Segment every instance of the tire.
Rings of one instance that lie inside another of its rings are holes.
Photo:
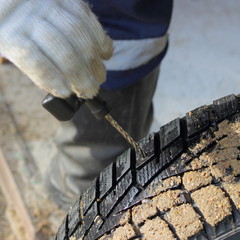
[[[92,240],[144,239],[142,240],[162,239],[166,240],[179,239],[203,240],[208,239],[228,239],[235,240],[240,239],[240,162],[239,158],[240,144],[240,96],[230,95],[214,101],[212,105],[200,107],[187,113],[185,117],[176,119],[161,127],[159,132],[150,134],[139,142],[148,156],[144,158],[132,149],[128,149],[121,155],[98,176],[70,210],[59,229],[55,240],[77,239]]]

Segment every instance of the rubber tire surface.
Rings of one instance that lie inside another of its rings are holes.
[[[193,164],[204,152],[210,154],[212,150],[225,135],[217,137],[213,134],[218,131],[219,124],[224,121],[235,122],[240,122],[240,96],[230,95],[214,101],[210,106],[203,106],[187,113],[185,117],[176,119],[161,127],[159,132],[151,134],[139,142],[148,156],[144,158],[135,153],[133,149],[129,149],[120,156],[98,176],[70,210],[56,234],[56,240],[80,239],[88,240],[103,239],[190,239],[194,240],[209,239],[240,239],[240,204],[237,205],[232,196],[223,186],[224,182],[223,178],[208,173],[206,177],[206,166],[192,168]],[[202,189],[216,191],[207,199],[203,199],[206,205],[212,201],[218,205],[217,195],[220,194],[220,201],[224,205],[219,207],[227,214],[221,218],[221,212],[216,212],[212,215],[218,217],[221,221],[208,220],[212,216],[207,216],[202,207],[199,198],[194,198],[194,191],[200,194]],[[161,228],[166,229],[169,238],[161,237],[149,238],[141,230],[146,223],[157,219],[161,224]],[[191,210],[197,217],[183,227],[184,235],[178,223],[171,221],[171,216],[179,212],[183,222],[188,222],[188,214],[182,214],[185,207],[190,214]],[[187,186],[187,174],[196,174],[201,177],[205,177],[202,183]],[[171,200],[170,207],[164,205],[166,200],[156,209],[152,204],[159,195]],[[239,175],[235,174],[234,178],[235,184],[239,184]],[[235,163],[239,165],[239,156],[236,156]],[[144,206],[150,207],[146,215]],[[193,230],[186,228],[194,223]],[[233,170],[225,169],[231,175]],[[200,142],[205,143],[196,148]],[[219,163],[212,163],[213,167]],[[238,202],[240,197],[238,191]]]

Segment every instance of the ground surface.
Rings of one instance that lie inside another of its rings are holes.
[[[56,232],[63,217],[63,213],[53,204],[49,201],[42,185],[44,172],[48,165],[49,159],[55,153],[55,149],[52,138],[58,126],[58,122],[50,116],[42,109],[40,105],[42,98],[45,94],[39,90],[24,76],[13,66],[10,64],[0,66],[0,112],[0,121],[1,125],[0,132],[1,137],[0,142],[0,148],[6,155],[10,167],[12,171],[33,222],[35,228],[39,235],[43,237],[42,239],[50,239]],[[2,193],[0,193],[0,239],[10,240],[14,240],[15,238],[5,215],[8,206]],[[26,164],[26,154],[29,160]],[[34,165],[34,171],[32,168]]]
[[[239,25],[240,17],[239,13],[240,7],[240,2],[236,0],[229,1],[219,0],[217,4],[215,0],[207,1],[208,0],[200,1],[183,0],[181,1],[175,1],[175,7],[170,32],[170,48],[167,56],[162,65],[160,78],[155,97],[156,124],[154,130],[159,126],[171,120],[177,116],[181,116],[190,109],[192,109],[200,105],[208,103],[214,99],[232,93],[239,93],[240,77],[239,62],[240,50],[239,46],[240,38]],[[53,137],[59,125],[60,124],[44,110],[40,106],[41,101],[45,94],[37,88],[13,66],[9,65],[0,66],[0,101],[4,101],[8,104],[17,128],[37,166],[39,170],[40,179],[47,167],[49,160],[54,154],[56,150],[53,140]],[[10,240],[14,239],[4,216],[6,205],[3,197],[0,193],[0,239]],[[5,123],[0,122],[1,144],[8,145],[9,126]],[[41,196],[43,201],[47,201],[45,196]],[[2,117],[2,112],[0,113],[0,121]],[[13,171],[16,170],[12,165]]]

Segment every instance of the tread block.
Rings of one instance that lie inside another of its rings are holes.
[[[101,198],[112,188],[113,184],[113,164],[111,163],[110,165],[103,170],[100,174],[99,178],[99,182],[100,198]]]
[[[207,106],[203,106],[203,107],[198,108],[186,114],[187,128],[187,136],[190,137],[193,135],[202,131],[208,127],[210,123],[210,119],[209,112]]]
[[[183,141],[181,138],[179,139],[174,143],[173,143],[171,147],[169,147],[170,157],[171,155],[171,160],[173,160],[182,153],[183,149]]]
[[[116,188],[112,190],[100,204],[100,212],[105,218],[114,207],[117,202],[118,202],[119,198],[123,196],[132,183],[132,174],[130,170],[119,182],[116,186]]]
[[[114,213],[117,213],[122,211],[126,209],[130,206],[133,201],[135,196],[139,193],[140,190],[138,189],[134,186],[130,188],[130,189],[124,197],[119,203],[114,210],[113,214]]]
[[[161,180],[177,175],[182,173],[186,171],[187,169],[187,167],[184,162],[181,158],[179,158],[172,164],[171,165],[171,166],[164,170],[158,175],[158,179]]]
[[[102,227],[101,228],[99,232],[99,235],[98,236],[104,235],[104,233],[108,232],[114,228],[115,227],[119,225],[119,222],[122,217],[123,213],[116,214],[112,213],[106,220]]]
[[[94,180],[88,189],[83,193],[82,198],[82,204],[83,214],[85,215],[86,212],[92,204],[96,198],[96,185],[97,179],[94,179]]]
[[[68,214],[68,235],[71,237],[74,232],[76,228],[80,223],[81,222],[80,207],[80,197],[79,199],[73,206],[70,210]]]
[[[145,165],[143,168],[137,171],[137,181],[143,188],[149,180],[160,170],[162,166],[160,162],[157,162],[157,159],[155,159]]]
[[[180,119],[178,118],[161,127],[159,132],[160,138],[160,144],[161,150],[163,150],[171,143],[180,137],[181,132],[180,129]]]
[[[160,160],[162,167],[163,167],[168,164],[178,156],[183,150],[183,142],[181,138],[180,138],[169,147],[163,151],[160,155]]]
[[[84,235],[83,226],[84,225],[80,225],[76,230],[74,234],[74,237],[77,239],[82,239],[83,235]]]
[[[240,113],[236,113],[238,114],[233,115],[230,119],[231,122],[239,122],[240,120]]]
[[[98,215],[97,203],[96,201],[88,211],[86,215],[83,219],[83,225],[85,230],[89,229],[89,228],[92,224],[93,223],[96,216]]]
[[[131,149],[129,149],[123,153],[117,158],[116,163],[116,175],[118,181],[119,179],[120,178],[130,169],[131,165],[131,156],[132,152]]]
[[[160,155],[160,160],[158,163],[156,158],[147,164],[141,169],[137,171],[137,181],[141,186],[145,186],[145,185],[157,172],[163,168],[168,164],[178,157],[183,150],[183,143],[181,138],[180,138],[169,147],[163,151]]]
[[[213,106],[215,113],[216,118],[218,121],[223,119],[237,112],[238,108],[238,100],[236,96],[232,94],[232,95],[227,96],[214,101],[213,104]]]
[[[200,142],[201,138],[200,134],[196,135],[187,139],[189,149],[190,148],[194,148],[194,147],[196,143],[196,142]],[[198,153],[194,154],[197,155],[197,154]]]
[[[102,226],[104,222],[103,220],[100,216],[96,216],[96,217],[93,224],[88,233],[84,238],[84,240],[91,240],[96,239],[96,236],[99,235],[99,230],[101,226]]]
[[[56,236],[56,240],[66,240],[67,238],[67,216],[66,216],[59,228]]]
[[[152,158],[155,157],[155,137],[154,133],[149,134],[149,135],[138,142],[140,147],[141,147],[144,152],[145,152],[146,156],[145,158],[138,152],[136,152],[136,166],[137,168],[141,166],[146,162]]]

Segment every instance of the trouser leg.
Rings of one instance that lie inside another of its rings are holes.
[[[58,153],[53,160],[50,169],[50,180],[54,187],[67,195],[76,195],[81,193],[91,182],[107,165],[115,160],[117,156],[130,147],[125,139],[104,119],[97,120],[84,105],[70,122],[64,123],[57,137]],[[112,107],[111,114],[116,121],[137,141],[144,137],[149,131],[153,117],[153,112],[152,99],[155,90],[159,72],[159,68],[157,68],[136,83],[126,88],[115,91],[110,91],[105,89],[101,89],[99,95]]]

